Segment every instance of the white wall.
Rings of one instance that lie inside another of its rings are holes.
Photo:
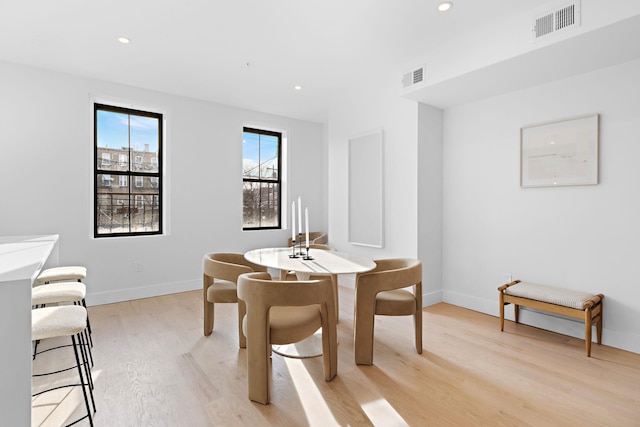
[[[418,159],[419,163],[418,172],[418,257],[423,262],[423,305],[428,306],[442,301],[442,245],[443,241],[442,224],[443,178],[442,160],[443,154],[443,110],[423,104],[418,104]]]
[[[312,229],[327,230],[327,146],[324,125],[254,112],[186,98],[0,62],[0,190],[0,235],[60,234],[60,264],[84,264],[88,269],[88,301],[91,305],[199,288],[201,284],[201,260],[204,253],[218,251],[240,252],[262,246],[285,245],[289,230],[242,232],[241,135],[243,125],[262,126],[287,132],[289,176],[311,178],[290,180],[289,192],[294,197],[300,196],[310,211]],[[92,98],[129,102],[138,107],[159,109],[167,118],[167,192],[168,234],[163,236],[94,239],[92,228]],[[133,272],[133,261],[142,261],[143,272]]]
[[[359,91],[356,87],[349,93],[343,93],[340,100],[330,109],[328,130],[329,150],[329,243],[340,250],[372,258],[417,257],[417,124],[418,120],[417,103],[399,98],[399,86],[397,75],[390,75],[370,86],[364,85]],[[383,147],[384,201],[384,248],[376,248],[354,245],[348,242],[348,226],[346,221],[348,210],[348,141],[351,137],[377,129],[383,129],[384,135]],[[348,279],[341,277],[341,283],[348,283]]]
[[[444,134],[443,275],[444,301],[498,316],[498,287],[503,283],[504,273],[523,280],[604,294],[604,344],[640,353],[640,315],[638,278],[640,274],[640,246],[637,241],[640,231],[640,179],[638,134],[640,127],[640,60],[534,88],[449,109],[444,112]],[[519,187],[519,129],[525,125],[591,113],[600,113],[600,183],[595,186],[523,189]],[[583,338],[583,324],[526,311],[522,313],[522,322]],[[512,319],[512,308],[507,310]]]

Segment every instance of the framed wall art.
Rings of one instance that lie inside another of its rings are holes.
[[[598,185],[599,118],[598,114],[591,115],[521,127],[521,168],[520,183],[521,187],[543,187],[585,185]]]

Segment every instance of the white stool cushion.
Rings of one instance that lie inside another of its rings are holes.
[[[40,284],[48,282],[82,280],[86,278],[86,268],[81,266],[63,266],[61,267],[55,267],[43,270],[36,279],[36,283]]]
[[[521,282],[509,287],[505,291],[506,294],[553,304],[581,310],[584,309],[584,304],[595,295],[587,292],[558,288],[550,286],[542,285],[526,282]]]
[[[86,290],[86,286],[81,282],[56,282],[54,283],[36,286],[32,289],[32,305],[52,304],[62,302],[77,302],[81,301],[85,298]]]
[[[77,334],[83,331],[86,328],[87,314],[85,307],[74,305],[48,307],[32,310],[32,340],[38,340],[62,336],[69,336]]]

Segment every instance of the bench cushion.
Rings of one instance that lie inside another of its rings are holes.
[[[589,300],[595,296],[591,293],[554,287],[526,282],[521,282],[509,287],[505,291],[506,294],[553,304],[559,305],[581,310],[584,309],[584,304]]]

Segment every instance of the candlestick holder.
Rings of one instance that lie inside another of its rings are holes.
[[[303,257],[304,260],[313,260],[314,258],[309,255],[309,247],[307,243],[306,250],[306,255],[304,256]]]
[[[303,253],[302,238],[302,234],[300,231],[298,234],[299,248],[298,256],[302,256],[304,255]]]
[[[295,250],[296,246],[296,239],[292,240],[292,254],[288,256],[290,257],[288,258],[296,258],[300,257],[296,254]]]

